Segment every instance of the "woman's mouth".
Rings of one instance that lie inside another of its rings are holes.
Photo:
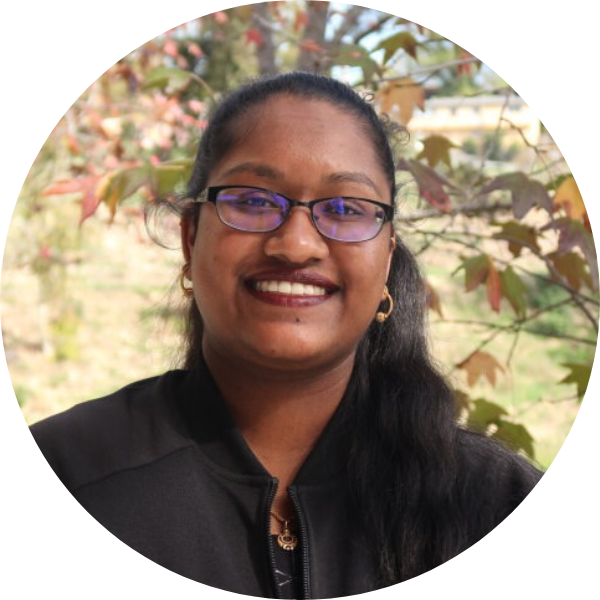
[[[268,281],[258,281],[252,282],[254,289],[261,292],[269,292],[297,296],[323,296],[327,293],[324,287],[296,282],[270,280]]]
[[[291,271],[282,273],[263,273],[250,278],[245,281],[246,287],[254,297],[269,304],[288,307],[303,307],[312,306],[327,301],[339,288],[329,280],[317,274],[304,271]]]

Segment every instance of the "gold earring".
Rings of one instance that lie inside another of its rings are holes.
[[[194,292],[193,287],[186,287],[185,283],[185,279],[189,279],[189,270],[190,266],[189,263],[183,264],[179,278],[179,284],[184,296],[188,297],[192,296]]]
[[[386,321],[392,312],[394,307],[394,303],[386,284],[384,287],[384,296],[386,297],[383,299],[388,301],[389,307],[385,313],[381,311],[376,313],[376,318],[377,322],[382,323]]]

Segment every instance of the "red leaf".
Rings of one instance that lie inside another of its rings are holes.
[[[98,193],[98,189],[101,178],[98,176],[91,176],[53,183],[43,192],[42,196],[69,194],[82,194],[81,202],[82,208],[80,220],[80,225],[96,211],[101,199]]]
[[[263,41],[263,37],[260,31],[256,28],[252,28],[245,31],[246,43],[254,43],[258,47],[262,46]]]
[[[490,258],[489,263],[488,275],[486,281],[486,287],[488,300],[492,309],[496,312],[500,312],[500,303],[502,295],[501,282],[498,272]]]
[[[414,176],[419,188],[420,195],[430,204],[441,211],[446,212],[450,210],[451,206],[451,201],[447,192],[445,191],[444,186],[454,187],[448,181],[431,168],[417,161],[413,160],[408,161],[401,159],[398,164],[398,169],[410,171]]]

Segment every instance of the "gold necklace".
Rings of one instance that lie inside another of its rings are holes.
[[[289,524],[292,519],[286,519],[271,509],[270,513],[272,517],[282,525],[282,532],[277,537],[278,544],[283,550],[292,551],[297,547],[298,541],[298,537],[291,532]]]

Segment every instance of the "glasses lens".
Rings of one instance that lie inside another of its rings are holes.
[[[325,200],[314,205],[313,210],[314,219],[317,229],[325,236],[334,240],[354,242],[366,241],[375,237],[380,231],[385,221],[385,212],[376,204],[358,199],[340,197]]]
[[[272,192],[258,189],[243,187],[234,187],[221,190],[218,194],[216,203],[219,216],[224,223],[236,229],[251,232],[265,232],[274,230],[282,223],[289,209],[288,203],[285,199]]]

